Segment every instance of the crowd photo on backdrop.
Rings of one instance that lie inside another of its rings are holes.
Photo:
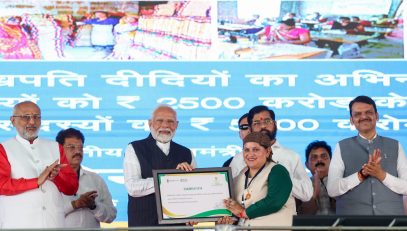
[[[237,60],[302,59],[368,59],[393,58],[400,59],[404,57],[404,10],[405,2],[398,0],[382,0],[378,1],[366,0],[329,0],[321,2],[309,0],[266,0],[251,2],[242,0],[154,1],[69,1],[28,1],[19,0],[15,1],[0,1],[0,59],[75,60]]]

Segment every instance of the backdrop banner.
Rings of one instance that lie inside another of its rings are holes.
[[[178,112],[179,126],[174,140],[192,149],[197,159],[198,167],[219,167],[230,157],[241,151],[242,144],[238,134],[237,119],[252,107],[258,105],[266,105],[275,111],[278,128],[277,139],[284,145],[298,152],[305,163],[304,148],[313,140],[325,140],[333,147],[340,139],[358,134],[350,124],[348,102],[357,95],[368,95],[376,101],[379,115],[377,129],[379,134],[397,139],[407,148],[407,61],[377,60],[372,61],[347,60],[341,61],[311,61],[233,62],[40,62],[10,61],[0,63],[0,143],[16,134],[9,119],[14,105],[19,102],[29,100],[38,103],[42,110],[41,136],[53,139],[60,130],[71,127],[81,130],[86,138],[83,167],[100,174],[106,180],[118,210],[117,221],[127,221],[127,193],[123,183],[123,163],[124,151],[129,142],[147,137],[149,132],[148,121],[154,108],[160,104],[168,104]]]

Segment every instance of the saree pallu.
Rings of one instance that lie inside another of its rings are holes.
[[[28,39],[25,33],[24,33],[19,25],[9,25],[4,23],[0,23],[0,53],[3,59],[41,59],[41,54],[39,50],[37,45],[32,41]]]

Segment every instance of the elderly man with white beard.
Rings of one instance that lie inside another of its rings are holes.
[[[143,226],[157,226],[158,222],[156,202],[154,192],[155,192],[152,171],[154,169],[178,169],[186,171],[190,171],[196,167],[196,162],[192,154],[191,150],[183,146],[172,141],[178,126],[177,115],[175,110],[166,105],[160,105],[153,111],[152,116],[149,120],[150,134],[147,138],[131,142],[126,148],[124,162],[124,175],[125,185],[128,192],[128,227]]]
[[[78,182],[77,175],[68,165],[67,157],[59,143],[38,137],[41,126],[41,111],[39,106],[33,102],[27,101],[18,103],[14,106],[10,120],[17,132],[16,136],[5,141],[0,144],[0,229],[51,229],[56,230],[65,227],[64,208],[62,200],[63,194],[68,195],[74,195],[78,189]]]

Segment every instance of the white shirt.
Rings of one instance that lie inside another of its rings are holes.
[[[236,178],[243,169],[247,166],[244,160],[243,152],[236,153],[232,160],[229,166],[230,168],[231,166],[232,173],[232,177],[235,178]]]
[[[284,147],[276,141],[272,146],[273,156],[272,154],[272,159],[278,163],[284,166],[288,171],[290,175],[292,182],[293,186],[292,193],[294,197],[301,200],[305,202],[310,200],[313,194],[313,188],[312,183],[304,167],[301,163],[300,158],[298,154],[292,150],[288,149]],[[230,165],[232,169],[232,174],[235,178],[246,166],[243,156],[242,152],[235,155]]]
[[[358,177],[358,172],[355,173],[346,177],[343,177],[344,170],[345,168],[343,160],[342,160],[340,147],[338,142],[335,148],[329,169],[328,178],[327,190],[330,197],[336,197],[344,194],[355,187],[361,183]],[[397,168],[398,178],[386,172],[386,176],[382,183],[391,190],[396,193],[401,194],[407,195],[407,159],[404,151],[400,143],[398,143],[399,148],[397,163]]]
[[[116,217],[117,211],[113,204],[111,195],[105,182],[100,176],[93,172],[88,171],[82,168],[80,170],[79,184],[79,188],[75,196],[64,196],[65,223],[66,227],[75,228],[100,228],[100,222],[111,223]],[[95,198],[96,206],[95,210],[91,210],[87,208],[73,209],[71,201],[78,199],[80,195],[90,191],[97,191],[98,196]]]
[[[151,194],[155,192],[154,187],[154,182],[152,177],[143,179],[141,175],[141,169],[139,161],[134,149],[130,143],[125,150],[124,165],[124,176],[125,186],[130,196],[135,197],[140,197],[145,196]],[[166,143],[161,143],[156,141],[157,146],[163,151],[165,155],[168,155],[170,150],[170,142]],[[196,161],[194,155],[191,153],[192,158],[191,165],[194,169],[197,167]]]

